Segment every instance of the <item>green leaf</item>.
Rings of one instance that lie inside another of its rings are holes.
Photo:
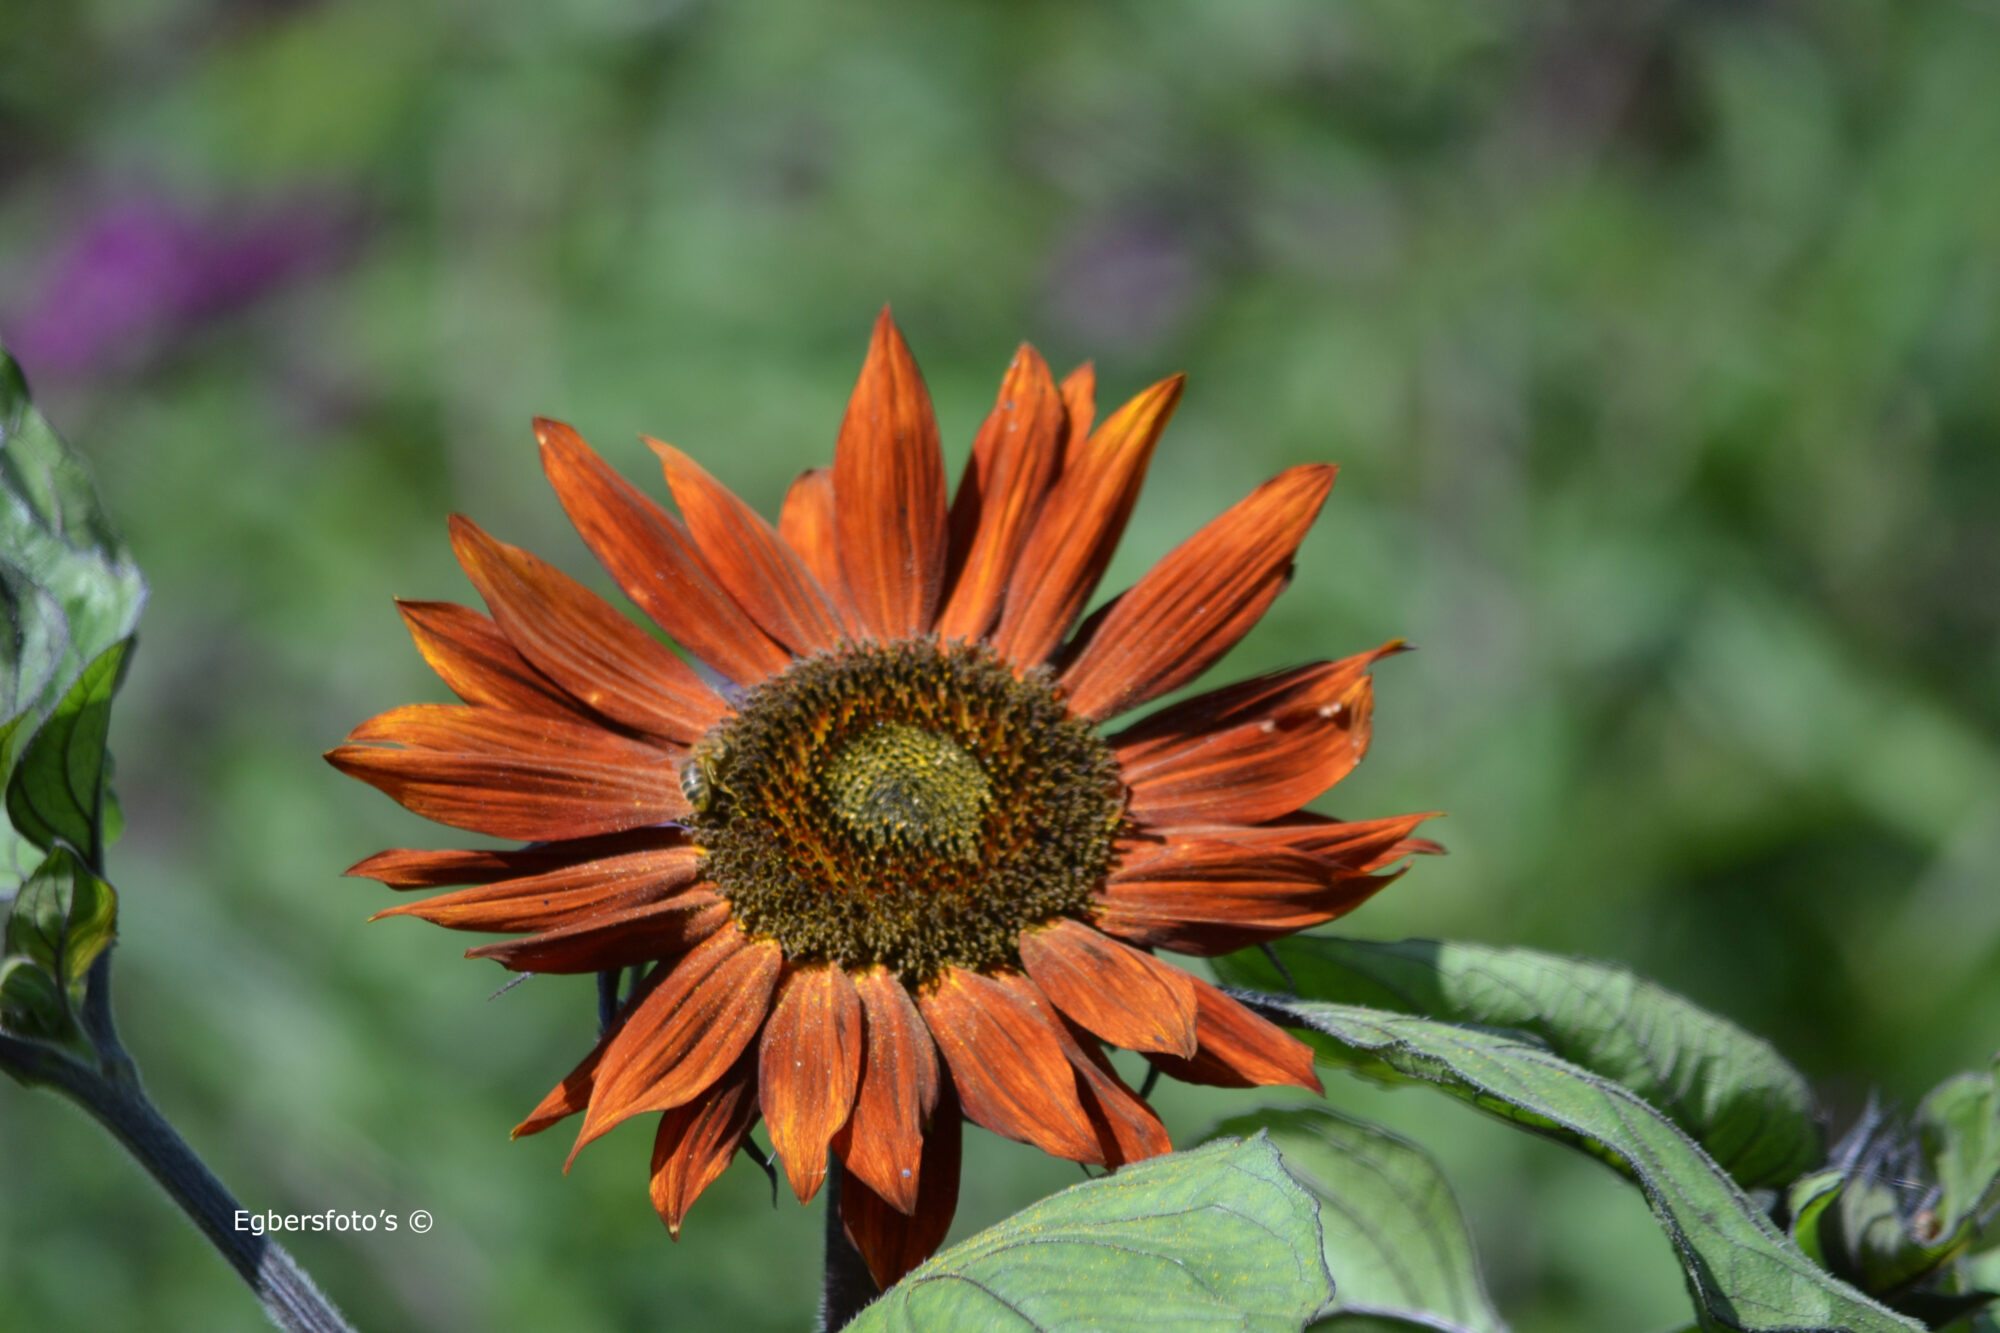
[[[52,976],[33,959],[18,956],[0,959],[0,1029],[31,1037],[61,1041],[76,1031],[73,1008]]]
[[[2000,1241],[1991,1228],[2000,1209],[2000,1087],[1996,1086],[2000,1063],[1992,1071],[1964,1073],[1947,1080],[1929,1092],[1916,1110],[1914,1124],[1941,1191],[1937,1212],[1941,1236],[1955,1238],[1963,1232],[1966,1245],[1979,1249]]]
[[[145,595],[144,582],[104,514],[85,465],[67,449],[32,406],[18,365],[0,350],[0,786],[7,785],[42,724],[87,666],[133,633]],[[0,825],[0,883],[10,887],[24,878],[39,858],[22,831]]]
[[[2000,1248],[1971,1255],[1959,1261],[1958,1272],[1961,1289],[1973,1291],[2000,1291]],[[1957,1333],[2000,1333],[2000,1316],[1996,1316],[1995,1306],[1989,1305],[1965,1321],[1947,1326]]]
[[[74,1008],[80,1003],[89,966],[115,938],[117,897],[109,885],[90,873],[68,847],[57,846],[13,898],[0,939],[5,955],[0,960],[0,1018],[12,1031],[58,1039],[74,1032]]]
[[[9,725],[35,709],[54,680],[68,646],[66,617],[55,597],[12,562],[0,556],[0,640],[0,716]]]
[[[1311,1333],[1466,1333],[1464,1326],[1435,1315],[1418,1315],[1406,1312],[1401,1315],[1355,1311],[1339,1311],[1309,1326]]]
[[[1847,1175],[1841,1170],[1828,1170],[1806,1176],[1793,1183],[1788,1193],[1786,1213],[1791,1217],[1790,1233],[1795,1242],[1814,1262],[1824,1268],[1832,1268],[1832,1258],[1828,1253],[1822,1228],[1829,1210],[1839,1200]]]
[[[1592,1153],[1638,1182],[1680,1258],[1696,1308],[1714,1327],[1748,1333],[1808,1330],[1873,1333],[1921,1329],[1815,1266],[1690,1138],[1628,1088],[1556,1056],[1540,1043],[1518,1035],[1355,1007],[1243,994],[1269,1014],[1304,1025],[1328,1059],[1372,1076],[1429,1083],[1497,1116]]]
[[[1223,1141],[1124,1168],[1116,1174],[1071,1187],[927,1261],[849,1324],[852,1333],[942,1329],[1125,1329],[1140,1333],[1239,1330],[1293,1333],[1323,1308],[1333,1294],[1323,1260],[1317,1204],[1285,1169],[1272,1143],[1261,1135],[1246,1141]]]
[[[1368,1006],[1456,1022],[1506,1028],[1529,1035],[1556,1055],[1630,1089],[1678,1124],[1745,1187],[1782,1186],[1826,1159],[1822,1132],[1806,1082],[1767,1041],[1624,969],[1532,951],[1420,940],[1384,943],[1307,935],[1279,941],[1275,949],[1302,998]],[[1260,951],[1217,960],[1217,970],[1227,981],[1264,990],[1291,989]]]
[[[1383,1129],[1317,1106],[1265,1111],[1222,1122],[1219,1133],[1242,1136],[1264,1130],[1278,1148],[1288,1170],[1319,1197],[1325,1261],[1335,1283],[1335,1316],[1321,1326],[1357,1333],[1371,1327],[1455,1329],[1463,1333],[1506,1333],[1483,1287],[1467,1226],[1442,1172],[1423,1149]]]
[[[53,849],[59,840],[85,849],[92,862],[102,859],[107,757],[105,747],[112,699],[118,686],[132,641],[128,639],[113,646],[87,666],[24,751],[5,792],[8,814],[16,830],[40,847]]]
[[[1908,1185],[1854,1173],[1845,1176],[1829,1205],[1815,1209],[1817,1238],[1813,1251],[1830,1270],[1864,1290],[1901,1304],[1896,1295],[1941,1268],[1961,1246],[1954,1238],[1925,1226],[1921,1235],[1904,1215],[1903,1205]]]
[[[89,872],[67,846],[54,849],[15,897],[5,925],[5,955],[29,957],[66,985],[80,983],[94,958],[111,942],[115,932],[116,899],[110,886]]]
[[[145,596],[144,582],[104,512],[85,464],[66,448],[31,403],[18,364],[0,350],[0,553],[60,606],[65,620],[67,676],[133,631]]]

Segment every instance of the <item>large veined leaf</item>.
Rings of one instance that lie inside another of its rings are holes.
[[[1358,1005],[1527,1033],[1564,1059],[1629,1088],[1685,1130],[1746,1188],[1784,1185],[1826,1160],[1822,1132],[1806,1082],[1770,1044],[1683,998],[1620,968],[1533,951],[1421,940],[1382,943],[1329,937],[1297,937],[1277,942],[1274,950],[1301,998]],[[1218,972],[1233,983],[1264,990],[1291,989],[1266,957],[1253,950],[1217,961]]]
[[[144,581],[102,510],[87,468],[64,445],[33,407],[18,365],[0,350],[0,616],[0,785],[9,782],[47,720],[87,668],[132,635],[144,598]],[[12,827],[0,827],[0,875],[9,887],[42,859]]]
[[[917,1268],[847,1326],[854,1333],[947,1329],[1032,1330],[1234,1331],[1294,1333],[1325,1307],[1333,1291],[1322,1257],[1317,1203],[1288,1173],[1268,1137],[1217,1142],[1125,1168],[1114,1174],[1072,1187],[941,1253]]]
[[[1307,1028],[1326,1059],[1375,1077],[1426,1082],[1505,1119],[1592,1153],[1637,1181],[1678,1254],[1695,1306],[1713,1327],[1747,1333],[1887,1333],[1922,1329],[1823,1271],[1783,1235],[1733,1180],[1685,1133],[1625,1086],[1553,1055],[1539,1042],[1515,1034],[1350,1006],[1238,992],[1273,1016]]]
[[[1505,1325],[1492,1306],[1480,1276],[1469,1231],[1442,1171],[1422,1148],[1383,1129],[1319,1106],[1264,1111],[1222,1122],[1218,1133],[1245,1136],[1263,1129],[1276,1144],[1288,1170],[1319,1197],[1324,1256],[1335,1281],[1334,1313],[1315,1327],[1334,1333],[1359,1333],[1378,1328],[1425,1328],[1463,1333],[1505,1333]]]

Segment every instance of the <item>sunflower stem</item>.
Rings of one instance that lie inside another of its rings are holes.
[[[841,1164],[830,1153],[825,1188],[824,1268],[818,1328],[821,1333],[835,1333],[846,1326],[880,1294],[862,1256],[847,1235],[840,1209]]]
[[[236,1225],[248,1213],[146,1096],[135,1065],[118,1040],[108,1007],[108,949],[93,969],[83,1020],[98,1059],[93,1063],[57,1046],[0,1033],[0,1064],[25,1082],[50,1086],[83,1107],[131,1153],[254,1292],[271,1320],[287,1333],[355,1333],[352,1328],[283,1247],[269,1237]]]

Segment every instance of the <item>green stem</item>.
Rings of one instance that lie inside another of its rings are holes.
[[[352,1328],[280,1244],[268,1237],[237,1226],[241,1205],[144,1094],[135,1066],[119,1043],[109,1016],[107,951],[93,968],[82,1020],[102,1060],[97,1068],[56,1047],[0,1032],[0,1063],[26,1082],[45,1084],[63,1093],[87,1110],[138,1160],[254,1292],[275,1324],[288,1333],[354,1333]]]
[[[880,1294],[864,1260],[847,1235],[841,1215],[839,1199],[842,1167],[837,1158],[830,1153],[825,1187],[824,1269],[818,1329],[823,1333],[838,1333]]]

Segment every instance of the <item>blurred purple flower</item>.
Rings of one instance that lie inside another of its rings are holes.
[[[1119,214],[1088,221],[1058,250],[1049,279],[1050,310],[1054,320],[1079,342],[1124,352],[1152,346],[1177,334],[1193,310],[1204,284],[1199,262],[1185,236],[1162,219],[1140,214]]]
[[[128,195],[87,215],[41,265],[43,276],[26,302],[5,322],[11,348],[33,372],[72,376],[108,362],[128,362],[203,323],[338,262],[350,250],[358,212],[336,197],[315,193],[254,202],[228,201],[197,209],[150,194]]]

